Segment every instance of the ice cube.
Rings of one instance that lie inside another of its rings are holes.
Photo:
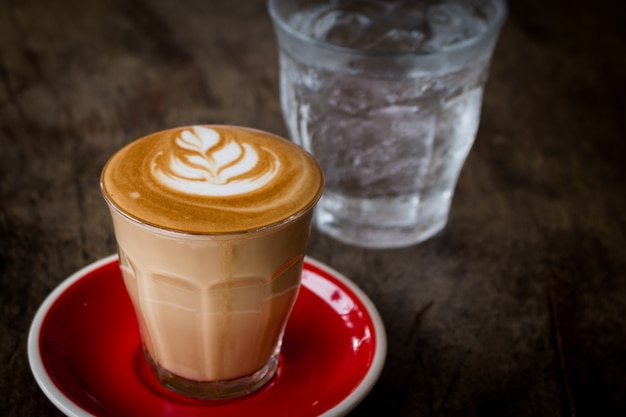
[[[436,50],[448,47],[478,35],[488,29],[485,21],[476,16],[469,7],[465,4],[450,2],[435,5],[428,7],[427,16],[431,36],[425,46],[429,50]]]
[[[352,46],[365,29],[370,23],[369,17],[358,13],[350,13],[340,10],[330,10],[322,13],[312,20],[311,27],[311,34],[314,38],[338,45],[343,46]]]

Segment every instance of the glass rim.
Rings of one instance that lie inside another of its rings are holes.
[[[323,193],[323,186],[316,196],[305,206],[298,211],[287,217],[279,221],[256,228],[247,230],[237,230],[221,232],[196,232],[185,230],[171,228],[145,221],[134,216],[114,202],[107,194],[103,182],[100,181],[101,194],[107,205],[111,209],[127,220],[136,225],[160,234],[189,239],[202,239],[211,238],[215,239],[226,238],[241,237],[241,238],[267,234],[285,227],[314,210]]]
[[[267,5],[270,17],[276,26],[286,33],[293,37],[322,49],[326,49],[336,53],[356,55],[373,58],[380,57],[429,57],[457,52],[471,47],[490,37],[499,31],[506,18],[508,10],[506,0],[493,0],[499,7],[499,13],[496,19],[492,21],[485,32],[449,46],[447,46],[434,50],[404,51],[379,50],[375,49],[354,48],[331,43],[306,35],[290,26],[287,22],[277,11],[275,5],[279,0],[268,0]]]

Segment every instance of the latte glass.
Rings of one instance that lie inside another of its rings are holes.
[[[171,390],[192,397],[206,399],[227,399],[251,393],[269,381],[276,373],[284,328],[298,293],[313,209],[321,194],[323,185],[321,170],[313,158],[300,148],[283,139],[262,132],[227,126],[194,126],[157,133],[132,143],[112,157],[103,170],[102,190],[110,209],[119,250],[120,268],[137,317],[147,361],[159,382]]]

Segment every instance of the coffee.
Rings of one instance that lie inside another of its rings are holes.
[[[114,155],[102,171],[102,190],[111,210],[125,284],[136,311],[147,359],[160,382],[179,393],[202,398],[227,398],[247,393],[263,385],[275,373],[283,330],[298,291],[313,207],[321,195],[323,184],[321,169],[310,155],[290,142],[262,131],[230,126],[193,126],[159,132],[131,143]]]

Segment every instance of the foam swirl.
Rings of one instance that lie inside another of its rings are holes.
[[[240,136],[236,139],[231,136],[222,135],[214,129],[201,126],[195,126],[188,130],[184,130],[175,140],[175,146],[168,150],[158,153],[152,162],[151,171],[156,180],[171,189],[200,196],[232,196],[260,189],[276,176],[280,167],[280,160],[270,149],[241,141]]]

